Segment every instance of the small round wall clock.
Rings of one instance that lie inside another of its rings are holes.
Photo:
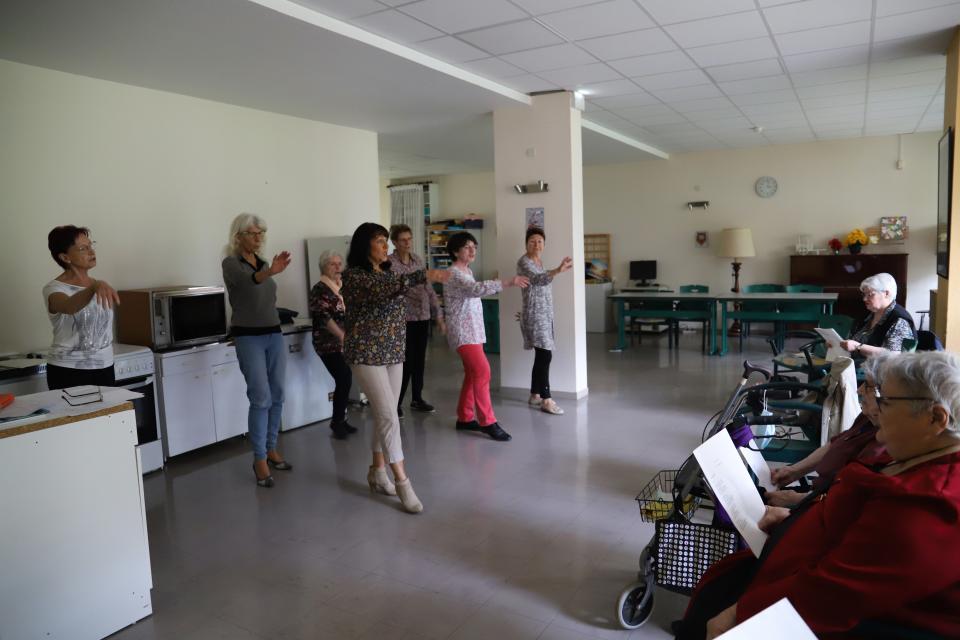
[[[755,190],[758,196],[765,198],[771,197],[777,193],[778,187],[778,183],[773,177],[767,176],[763,176],[758,178],[755,184]]]

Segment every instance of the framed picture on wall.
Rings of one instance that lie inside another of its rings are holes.
[[[952,200],[953,128],[948,128],[939,141],[938,154],[939,159],[938,180],[938,216],[936,233],[937,241],[937,274],[944,278],[948,278],[949,264],[950,224]]]

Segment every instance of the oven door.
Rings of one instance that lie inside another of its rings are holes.
[[[160,439],[156,405],[154,375],[126,380],[119,381],[116,386],[142,394],[143,397],[135,399],[131,401],[134,407],[137,432],[137,447],[140,451],[143,474],[163,467],[163,459],[162,444]]]

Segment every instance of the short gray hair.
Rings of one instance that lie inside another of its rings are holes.
[[[325,250],[319,255],[318,266],[322,272],[329,261],[335,257],[339,257],[343,262],[343,258],[342,254],[335,250]]]
[[[867,357],[862,366],[864,375],[874,381],[875,386],[880,386],[882,383],[882,378],[883,370],[889,358],[894,357],[900,352],[888,352],[884,351],[871,356]]]
[[[882,367],[882,375],[886,379],[894,378],[903,384],[907,395],[929,397],[934,404],[940,405],[948,411],[950,418],[947,429],[955,435],[960,435],[960,426],[955,418],[960,414],[960,357],[950,352],[937,352],[903,353],[887,358]],[[920,411],[923,407],[928,406],[928,401],[921,400],[914,403],[914,411]]]
[[[228,241],[225,250],[228,255],[235,255],[239,253],[239,234],[251,226],[256,226],[266,233],[267,226],[265,221],[259,216],[255,214],[245,212],[237,215],[233,220],[230,226]]]
[[[898,289],[897,283],[893,276],[888,273],[879,273],[863,280],[860,285],[860,291],[864,292],[868,290],[879,292],[889,292],[891,298],[894,299],[897,297]]]

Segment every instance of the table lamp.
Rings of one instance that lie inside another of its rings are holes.
[[[717,257],[733,258],[732,266],[733,270],[734,285],[731,291],[735,293],[740,293],[739,276],[741,265],[740,258],[752,257],[756,256],[750,228],[726,228],[721,231],[718,240],[716,253]]]

